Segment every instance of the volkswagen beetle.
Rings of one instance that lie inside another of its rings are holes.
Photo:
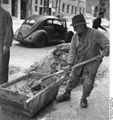
[[[28,43],[33,44],[37,47],[43,47],[47,44],[45,43],[52,42],[62,40],[64,40],[66,42],[70,42],[72,37],[74,33],[72,31],[68,31],[66,21],[54,16],[40,15],[33,15],[31,16],[26,19],[25,20],[20,27],[15,33],[14,35],[14,39],[20,42],[20,43],[24,43],[24,44]]]

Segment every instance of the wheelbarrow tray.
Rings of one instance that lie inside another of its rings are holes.
[[[14,112],[32,117],[34,116],[41,111],[41,110],[55,99],[59,89],[60,85],[65,78],[64,76],[63,76],[39,92],[38,93],[31,97],[25,96],[27,95],[20,94],[17,92],[9,90],[8,87],[15,84],[20,82],[21,81],[27,79],[25,78],[30,78],[33,73],[31,74],[24,75],[15,80],[1,85],[0,88],[0,104],[3,109],[7,109],[9,111]],[[35,73],[38,74],[40,73]]]

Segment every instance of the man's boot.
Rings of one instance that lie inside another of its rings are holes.
[[[69,100],[71,96],[71,92],[69,90],[65,90],[67,91],[63,94],[57,97],[56,100],[58,102],[63,102]]]
[[[87,108],[88,105],[86,97],[82,97],[80,103],[81,108]]]

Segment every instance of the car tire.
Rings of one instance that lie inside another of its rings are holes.
[[[70,31],[68,32],[67,32],[65,40],[66,44],[67,43],[71,42],[72,36],[75,34],[71,31]]]
[[[35,46],[38,48],[44,47],[46,45],[47,41],[47,36],[45,34],[41,34],[38,38],[35,43]]]

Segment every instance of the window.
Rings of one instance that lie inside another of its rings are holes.
[[[40,0],[40,5],[43,5],[43,0]]]
[[[9,4],[9,0],[3,0],[4,5],[5,4]]]
[[[35,7],[35,11],[38,11],[38,7],[36,5]]]
[[[43,22],[43,25],[46,26],[52,26],[52,22],[53,24],[52,20],[47,20]]]
[[[62,12],[66,11],[65,10],[65,4],[62,4]]]
[[[43,8],[41,6],[39,9],[39,14],[42,15],[43,13]]]
[[[47,20],[47,24],[52,24],[52,20]]]
[[[69,13],[69,5],[67,5],[67,13]]]
[[[83,15],[85,12],[85,8],[83,8]]]
[[[38,0],[35,0],[35,4],[38,4]]]
[[[56,20],[55,21],[54,19],[53,24],[58,25],[62,26],[60,25],[62,25],[60,21]]]
[[[34,25],[35,21],[34,19],[28,19],[23,23],[29,25],[31,26]]]
[[[72,6],[71,13],[72,14],[73,14],[74,6]]]
[[[52,8],[56,8],[56,1],[52,1]]]
[[[75,7],[75,15],[77,12],[77,7]]]
[[[35,7],[34,5],[35,8],[36,13],[38,10],[38,0],[35,0]]]
[[[80,7],[79,11],[80,15],[82,11],[81,12],[81,7]]]

